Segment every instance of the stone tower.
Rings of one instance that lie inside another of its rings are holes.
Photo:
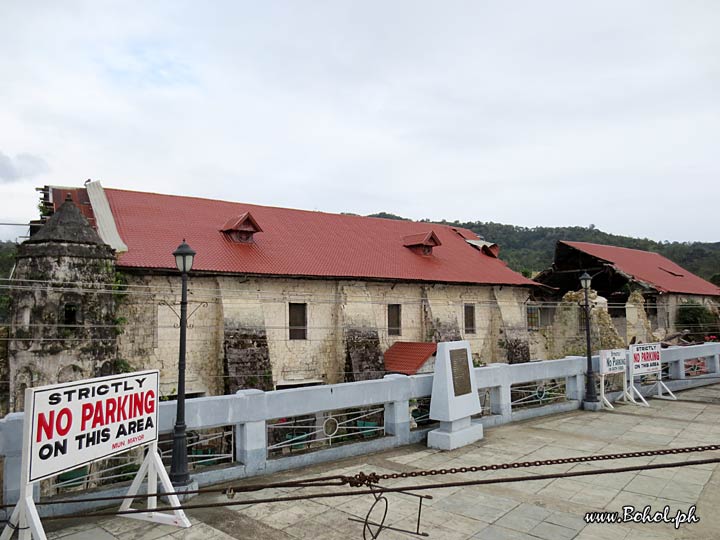
[[[8,356],[10,376],[9,403],[11,412],[24,409],[24,388],[91,377],[108,371],[116,356],[115,306],[117,294],[113,289],[115,278],[115,256],[113,250],[105,244],[74,203],[68,198],[38,232],[19,247],[16,257],[15,281],[10,300],[11,325]]]

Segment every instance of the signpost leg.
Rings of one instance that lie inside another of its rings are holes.
[[[659,372],[656,384],[657,388],[657,394],[655,397],[659,399],[673,400],[677,400],[677,397],[670,390],[665,384],[662,380],[662,374],[663,373]],[[669,395],[663,395],[663,388],[667,393]]]
[[[0,540],[9,540],[13,535],[16,529],[20,540],[29,540],[33,538],[37,540],[46,540],[46,536],[33,499],[33,483],[29,482],[29,463],[31,418],[30,408],[26,407],[23,429],[23,448],[21,462],[20,478],[21,482],[19,499],[1,535]],[[31,403],[32,389],[25,389],[25,404]]]
[[[26,526],[29,526],[29,530],[20,531],[20,539],[23,540],[23,533],[27,533],[27,539],[31,538],[30,532],[32,532],[32,537],[38,540],[46,540],[46,536],[38,513],[31,494],[27,498],[25,513]]]
[[[605,383],[606,375],[602,374],[600,376],[600,400],[603,406],[604,407],[610,409],[614,409],[614,407],[608,399],[607,399],[605,391]]]
[[[148,483],[147,485],[148,493],[157,493],[157,476],[158,472],[156,469],[154,460],[151,460],[148,465]],[[157,506],[157,496],[153,496],[148,498],[148,510],[154,510]],[[148,451],[156,451],[156,449],[151,447]]]
[[[172,507],[180,507],[180,502],[163,464],[157,449],[157,442],[153,442],[148,448],[148,452],[129,489],[126,498],[120,507],[120,511],[129,510],[133,501],[147,475],[148,481],[148,493],[156,493],[158,477]],[[148,512],[122,515],[124,517],[186,528],[192,526],[183,510],[174,510],[172,514],[154,511],[157,506],[157,497],[149,497],[147,504]]]
[[[18,526],[19,520],[19,515],[21,507],[21,503],[19,501],[13,510],[13,511],[0,537],[1,540],[9,540],[14,532],[14,527]]]
[[[638,404],[632,395],[628,390],[627,378],[623,373],[623,389],[622,394],[619,399],[626,403],[629,401],[636,405]]]
[[[634,403],[640,405],[644,406],[649,407],[649,405],[643,396],[639,391],[635,385],[634,377],[633,378],[632,382],[631,380],[630,393],[631,397],[633,394],[639,398],[640,402],[634,401]]]

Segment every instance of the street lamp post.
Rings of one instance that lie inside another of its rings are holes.
[[[598,399],[594,381],[594,373],[592,364],[591,351],[590,319],[591,315],[589,299],[589,290],[591,285],[592,277],[585,271],[580,278],[581,285],[584,291],[584,299],[586,342],[587,365],[586,378],[586,383],[585,402],[594,403],[598,403]]]
[[[173,433],[173,445],[170,476],[173,486],[178,487],[186,486],[191,482],[188,470],[187,443],[185,416],[185,384],[186,350],[187,306],[187,276],[191,269],[196,252],[183,240],[179,247],[173,252],[178,270],[181,272],[182,280],[180,315],[180,334],[176,415],[176,420]]]

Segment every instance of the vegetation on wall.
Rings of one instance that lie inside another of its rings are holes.
[[[0,278],[8,278],[13,267],[15,259],[16,245],[14,242],[0,242]],[[9,302],[9,297],[7,289],[0,288],[0,323],[7,322]],[[5,283],[0,282],[0,286]]]

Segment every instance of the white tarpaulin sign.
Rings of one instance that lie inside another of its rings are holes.
[[[626,369],[626,351],[623,349],[615,349],[611,350],[601,350],[599,354],[600,356],[600,374],[607,375],[619,373],[624,373]]]
[[[612,350],[599,350],[599,357],[600,385],[600,399],[603,406],[607,409],[614,409],[614,407],[606,395],[606,377],[613,375],[623,374],[622,381],[622,393],[618,399],[626,402],[628,401],[636,403],[630,392],[628,392],[626,373],[626,366],[627,352],[623,349],[614,349]]]
[[[179,500],[162,462],[157,446],[159,372],[154,370],[79,381],[25,390],[25,408],[23,431],[23,448],[20,475],[20,498],[0,536],[0,540],[10,540],[15,530],[19,530],[21,539],[47,540],[33,497],[33,484],[41,480],[136,447],[143,446],[148,450],[121,506],[120,511],[128,511],[143,483],[147,479],[147,510],[123,515],[127,517],[187,528],[191,525],[180,506]],[[156,511],[158,478],[174,510],[171,514]]]
[[[157,440],[157,405],[159,376],[157,371],[147,371],[31,389],[31,399],[26,402],[30,408],[31,427],[29,481],[33,482]]]
[[[632,376],[648,374],[653,373],[657,373],[661,371],[661,345],[657,343],[630,345],[630,352],[631,372]]]
[[[635,383],[635,377],[645,375],[655,375],[655,384],[657,391],[654,397],[662,399],[676,399],[673,393],[662,380],[661,349],[661,343],[630,345],[630,369],[631,391],[645,406],[649,405]],[[667,395],[662,394],[664,389]]]

